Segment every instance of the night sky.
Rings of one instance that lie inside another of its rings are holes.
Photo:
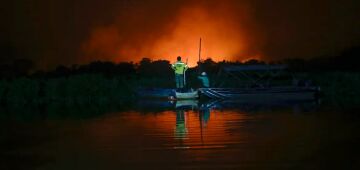
[[[307,58],[336,55],[343,50],[350,47],[360,45],[360,1],[356,0],[270,0],[171,0],[75,0],[13,0],[2,3],[1,12],[0,45],[3,52],[1,56],[2,61],[7,61],[16,58],[27,58],[33,60],[39,68],[51,68],[61,64],[87,63],[94,60],[129,61],[138,61],[145,56],[154,59],[166,59],[172,61],[179,55],[189,59],[189,63],[194,66],[198,58],[199,37],[203,40],[202,58],[210,57],[218,61],[223,60],[245,60],[251,58],[266,60],[274,60],[288,58]]]

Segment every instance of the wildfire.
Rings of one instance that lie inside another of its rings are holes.
[[[103,59],[117,61],[138,61],[144,57],[148,57],[154,60],[163,59],[171,61],[175,61],[177,56],[182,56],[184,61],[188,60],[189,67],[195,66],[199,58],[199,38],[202,38],[202,42],[201,59],[211,58],[215,61],[230,60],[243,60],[249,58],[248,42],[249,36],[244,30],[238,18],[234,19],[231,7],[225,3],[214,9],[199,5],[188,6],[180,9],[171,21],[165,23],[161,23],[158,28],[151,28],[155,24],[150,24],[148,29],[145,24],[144,28],[135,30],[128,30],[123,28],[124,26],[120,24],[115,24],[108,26],[96,28],[92,33],[88,41],[83,44],[82,50],[88,58],[85,60]],[[141,17],[135,17],[136,22],[126,26],[141,26]],[[154,22],[157,22],[155,17]]]

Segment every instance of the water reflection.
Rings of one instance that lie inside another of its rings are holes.
[[[175,134],[175,138],[178,139],[182,139],[186,138],[187,132],[188,132],[186,118],[185,110],[179,108],[177,109],[176,110],[176,121]]]
[[[175,142],[173,148],[177,149],[224,148],[230,145],[239,143],[246,141],[246,138],[255,135],[244,129],[245,128],[250,128],[251,122],[254,120],[258,121],[260,120],[257,114],[268,113],[284,113],[282,112],[298,114],[316,111],[317,106],[317,102],[312,101],[287,103],[247,103],[242,101],[226,100],[213,100],[204,102],[196,100],[185,100],[183,101],[170,102],[173,106],[167,109],[175,111],[176,117],[174,132],[174,139],[178,142]],[[242,135],[232,135],[235,132]],[[267,136],[267,132],[265,132],[264,136]],[[248,115],[252,113],[256,115]]]
[[[129,110],[104,114],[86,119],[72,119],[68,116],[64,119],[27,122],[1,123],[1,156],[6,158],[5,169],[16,169],[16,164],[29,169],[144,169],[150,167],[154,169],[306,169],[306,164],[311,164],[314,169],[322,169],[327,167],[322,162],[339,162],[339,165],[353,165],[350,159],[346,159],[345,155],[355,158],[351,151],[356,150],[359,135],[352,133],[360,130],[358,121],[326,112],[317,111],[314,103],[271,104],[267,105],[248,104],[231,101],[205,101],[194,101],[163,102],[154,101],[159,107],[155,107],[147,104]]]
[[[202,132],[203,132],[203,128],[206,128],[209,121],[211,112],[210,111],[211,108],[206,105],[202,104],[199,106],[197,100],[190,100],[186,101],[180,101],[176,102],[175,113],[176,113],[176,117],[175,136],[174,134],[175,139],[185,139],[187,138],[188,130],[187,123],[188,125],[188,118],[189,114],[192,115],[191,119],[195,118],[194,115],[197,114],[198,116],[201,138],[203,137]],[[198,122],[195,120],[190,121],[193,123]]]
[[[158,110],[152,114],[156,114],[156,121],[166,119],[166,122],[174,122],[173,131],[173,137],[178,143],[173,148],[190,148],[223,146],[216,142],[216,140],[223,140],[227,138],[233,138],[233,136],[228,135],[227,132],[229,129],[237,129],[241,122],[245,122],[250,121],[248,114],[250,113],[273,112],[285,112],[298,114],[300,113],[314,111],[317,107],[317,102],[312,101],[287,103],[247,103],[242,101],[230,100],[214,100],[206,101],[190,100],[168,101],[159,101],[154,100],[150,101],[142,101],[137,104],[143,113],[145,113],[149,110]],[[156,122],[152,123],[148,122],[144,124],[163,124],[163,122]],[[175,116],[173,120],[170,115],[172,112]],[[142,115],[145,122],[147,115]],[[213,146],[207,144],[208,139]],[[164,131],[168,131],[167,127],[164,126]],[[234,123],[237,126],[230,126]],[[210,120],[211,116],[214,119]]]
[[[206,127],[208,122],[210,118],[210,107],[209,107],[205,105],[201,105],[199,109],[199,119],[201,123],[202,126],[200,127]]]

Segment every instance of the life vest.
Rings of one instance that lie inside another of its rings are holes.
[[[188,68],[188,66],[184,63],[180,61],[175,62],[173,65],[172,63],[172,67],[175,71],[175,74],[184,74],[184,70],[185,72]]]

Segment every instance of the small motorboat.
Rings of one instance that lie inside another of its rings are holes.
[[[197,89],[196,91],[184,92],[175,92],[175,95],[176,99],[181,100],[194,99],[199,98],[199,95]]]

